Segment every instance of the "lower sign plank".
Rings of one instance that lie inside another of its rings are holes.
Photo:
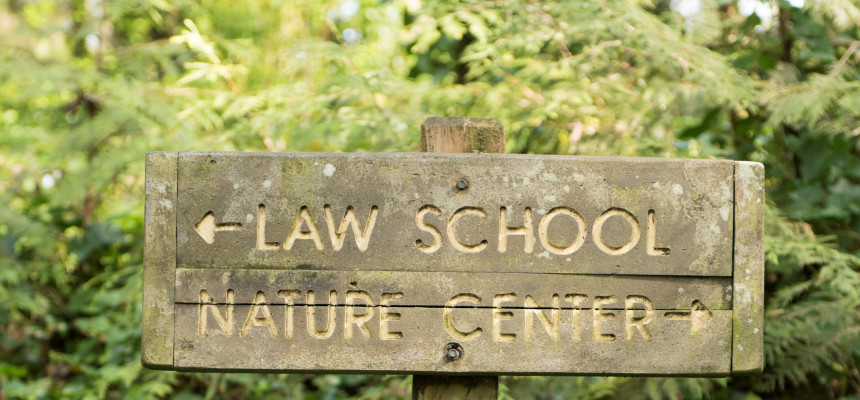
[[[264,309],[250,305],[232,305],[234,328],[229,336],[206,307],[180,303],[176,308],[175,364],[178,369],[219,369],[257,371],[307,371],[395,373],[415,372],[489,374],[657,374],[724,375],[729,372],[731,360],[731,310],[715,310],[684,312],[655,311],[643,331],[636,319],[648,318],[645,311],[500,308],[459,308],[451,310],[425,307],[271,306]],[[474,334],[468,339],[453,339],[451,329]],[[199,323],[201,312],[208,321],[203,332]],[[704,327],[697,325],[703,317],[696,314],[701,312],[708,314]],[[293,327],[284,327],[291,309]],[[448,311],[452,314],[450,328],[444,325]],[[450,348],[459,350],[455,357],[450,357]],[[223,314],[229,312],[226,306],[217,306]]]
[[[436,272],[233,270],[178,269],[176,283],[176,363],[179,368],[225,368],[292,371],[315,369],[330,371],[398,372],[417,371],[520,374],[531,373],[579,374],[653,374],[685,371],[694,374],[729,373],[731,332],[731,278],[555,276],[549,281],[541,274],[443,273]]]

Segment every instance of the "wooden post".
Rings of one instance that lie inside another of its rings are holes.
[[[452,118],[429,117],[421,125],[420,152],[474,153],[505,153],[505,137],[504,128],[498,120],[479,118]],[[457,376],[415,375],[413,379],[413,400],[496,400],[498,393],[498,376]]]
[[[449,376],[427,375],[415,375],[413,378],[413,400],[496,400],[498,395],[498,376]]]
[[[434,117],[429,117],[421,124],[420,152],[463,153],[505,153],[505,137],[504,128],[498,120],[481,118],[468,118],[454,117],[450,118]]]

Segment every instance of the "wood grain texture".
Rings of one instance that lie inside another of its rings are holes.
[[[733,346],[732,372],[740,374],[751,373],[760,373],[764,365],[763,355],[764,315],[764,211],[765,207],[764,168],[762,164],[753,162],[736,162],[735,199],[736,212],[735,217],[734,285]]]
[[[496,399],[498,395],[498,378],[494,376],[479,376],[477,377],[467,376],[414,375],[413,380],[413,394],[412,398],[415,400],[457,400]]]
[[[421,125],[420,152],[463,153],[505,153],[505,136],[503,127],[498,120],[481,118],[463,118],[459,117],[453,118],[429,117]]]
[[[154,369],[171,369],[173,365],[173,315],[176,257],[176,223],[175,212],[177,192],[177,154],[166,152],[147,153],[145,175],[145,250],[143,278],[143,305],[142,314],[141,361],[144,366]]]

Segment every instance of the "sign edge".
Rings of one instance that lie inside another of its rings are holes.
[[[177,152],[150,152],[146,154],[145,169],[145,228],[142,293],[143,292],[141,326],[141,363],[144,367],[152,369],[173,369],[174,365],[174,320],[174,306],[176,255],[176,220],[175,215],[177,195]]]
[[[764,281],[764,213],[765,207],[764,166],[759,162],[735,161],[735,217],[733,269],[733,308],[732,375],[759,374],[763,369]]]

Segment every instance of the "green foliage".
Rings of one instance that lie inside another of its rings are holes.
[[[150,150],[320,151],[414,151],[420,124],[428,115],[498,118],[508,130],[507,152],[672,157],[722,157],[765,162],[770,203],[767,218],[766,368],[761,376],[733,378],[503,377],[500,398],[667,399],[846,398],[860,394],[860,273],[860,69],[860,4],[855,0],[808,0],[799,8],[785,1],[763,2],[754,14],[742,14],[750,1],[609,0],[604,2],[474,1],[368,0],[321,3],[308,0],[207,1],[115,0],[0,0],[0,399],[79,398],[347,398],[380,399],[409,397],[410,377],[175,373],[144,370],[139,363],[143,206],[143,155]]]
[[[782,390],[789,384],[814,384],[831,385],[835,382],[857,389],[856,362],[856,349],[860,348],[860,290],[860,257],[839,251],[832,244],[832,239],[815,237],[807,224],[787,221],[778,215],[770,215],[767,233],[768,280],[771,294],[767,311],[766,360],[770,370],[753,386],[764,391]],[[830,390],[847,389],[843,387]]]

